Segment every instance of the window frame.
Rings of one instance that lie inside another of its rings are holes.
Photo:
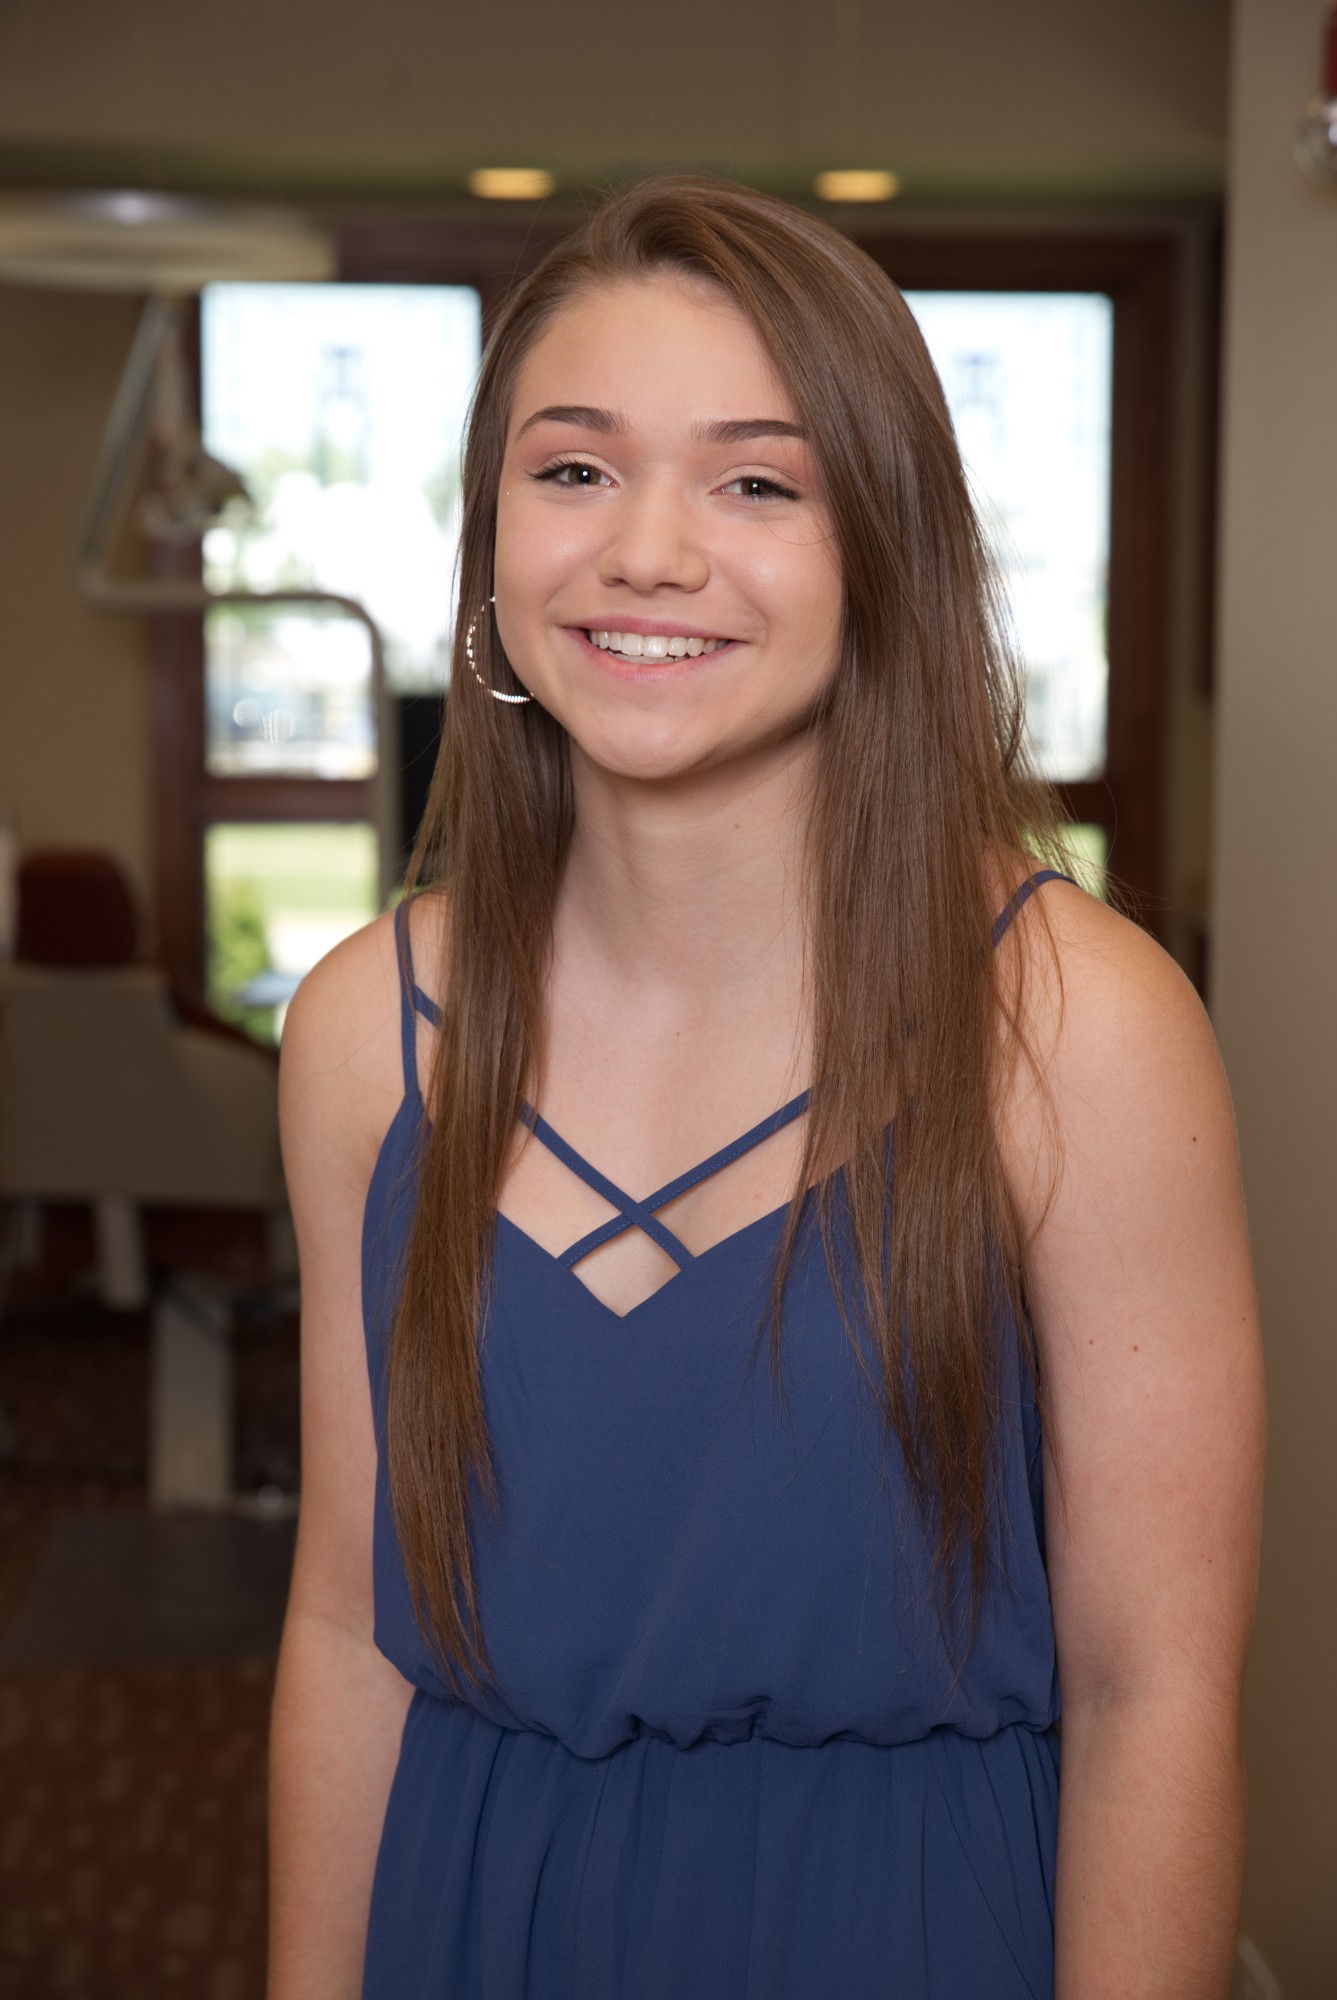
[[[1102,826],[1109,842],[1111,871],[1156,931],[1165,911],[1163,798],[1167,678],[1174,238],[1161,233],[963,233],[910,230],[850,234],[906,290],[1099,292],[1111,298],[1114,308],[1108,629],[1109,673],[1106,771],[1100,778],[1059,786],[1073,819]],[[158,953],[183,990],[203,993],[205,969],[204,830],[218,821],[347,822],[372,818],[372,780],[332,779],[309,775],[219,776],[206,771],[204,618],[197,612],[156,617],[150,625],[151,844]],[[484,339],[507,292],[579,219],[547,222],[541,230],[491,219],[480,224],[364,217],[336,220],[337,282],[468,284],[481,294]],[[196,547],[154,554],[154,574],[201,580],[201,551]],[[198,394],[198,317],[193,344]]]
[[[204,859],[206,829],[218,822],[351,822],[375,820],[375,774],[362,780],[298,774],[220,775],[206,769],[205,626],[202,612],[157,617],[151,624],[149,719],[152,778],[150,806],[154,914],[158,954],[184,992],[202,1000],[206,983],[206,891]],[[334,224],[337,252],[334,282],[468,285],[481,297],[484,338],[513,280],[535,265],[565,230],[518,232],[509,227],[443,229],[414,221],[396,225],[358,222]],[[202,548],[154,550],[154,576],[202,581]],[[199,309],[187,347],[193,358],[195,408],[201,409]]]
[[[1106,835],[1110,871],[1153,932],[1159,930],[1166,902],[1164,804],[1167,711],[1172,347],[1173,241],[1163,235],[923,235],[907,233],[857,237],[862,247],[906,291],[1085,292],[1109,296],[1114,312],[1111,430],[1107,731],[1105,770],[1099,777],[1056,786],[1072,819],[1100,826]]]

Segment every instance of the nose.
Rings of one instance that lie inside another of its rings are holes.
[[[653,480],[621,493],[613,511],[613,531],[602,552],[599,567],[600,582],[609,586],[621,584],[645,595],[663,586],[689,592],[702,589],[710,577],[710,561],[698,535],[700,525],[688,500],[669,480]]]

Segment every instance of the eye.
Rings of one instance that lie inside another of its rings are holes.
[[[723,490],[729,492],[740,490],[740,497],[750,501],[764,501],[773,499],[796,500],[800,497],[796,491],[772,479],[757,475],[743,475],[727,484]]]
[[[570,489],[594,489],[601,481],[606,482],[609,476],[598,467],[587,462],[576,460],[562,460],[541,470],[533,476],[538,480]]]

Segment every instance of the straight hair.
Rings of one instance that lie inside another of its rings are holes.
[[[847,1332],[880,1408],[887,1445],[901,1452],[950,1620],[965,1606],[968,1644],[997,1546],[1004,1341],[1021,1342],[1024,1366],[1036,1375],[1022,1286],[1023,1231],[1003,1173],[993,1125],[1004,1081],[1030,1054],[1022,1027],[1026,953],[989,950],[989,922],[1030,856],[1058,857],[1059,814],[1024,753],[1022,685],[996,576],[973,508],[945,398],[917,324],[891,279],[848,239],[806,211],[713,178],[653,178],[609,200],[513,291],[487,342],[465,442],[458,626],[442,747],[407,879],[408,891],[443,888],[442,1023],[432,1068],[418,1195],[389,1353],[386,1450],[394,1515],[418,1621],[453,1685],[488,1673],[470,1534],[471,1508],[496,1502],[479,1358],[491,1294],[495,1207],[523,1102],[539,1100],[553,912],[574,817],[566,735],[542,706],[494,703],[466,665],[463,629],[490,594],[499,485],[517,370],[564,305],[594,288],[672,272],[716,287],[749,319],[791,397],[817,466],[844,577],[839,657],[813,721],[814,779],[805,850],[806,972],[814,1050],[804,1151],[776,1256],[767,1322],[770,1357],[779,1377],[786,1279],[804,1231],[816,1221]],[[518,688],[490,618],[479,618],[473,647],[484,682]]]

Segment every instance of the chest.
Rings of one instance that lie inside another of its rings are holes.
[[[564,1129],[546,1118],[537,1128],[519,1126],[498,1203],[499,1213],[553,1258],[562,1259],[597,1302],[620,1316],[630,1312],[711,1250],[788,1204],[802,1171],[805,1129],[801,1115],[791,1115],[781,1123],[738,1126],[739,1114],[715,1102],[674,1114],[671,1106],[647,1107],[639,1117],[589,1115],[573,1103]]]

